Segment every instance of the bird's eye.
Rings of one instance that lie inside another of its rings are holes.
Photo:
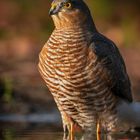
[[[65,2],[64,7],[69,9],[69,7],[70,9],[72,5],[71,4],[71,3],[66,3]]]

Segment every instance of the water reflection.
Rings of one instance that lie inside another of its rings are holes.
[[[133,134],[135,133],[131,134],[127,134],[121,133],[123,134],[102,134],[101,136],[101,140],[140,140],[140,134],[137,133]],[[81,136],[75,136],[74,139],[73,138],[72,140],[98,140],[96,139],[96,135],[94,134],[81,134]],[[70,140],[72,139],[70,138],[69,136],[67,139],[63,138],[63,140]]]
[[[55,113],[55,116],[51,115],[43,114],[32,114],[24,116],[20,115],[10,115],[8,116],[0,115],[0,140],[70,140],[70,138],[69,136],[65,137],[64,136],[61,126],[60,118]],[[101,140],[140,140],[140,134],[136,133],[130,134],[126,134],[120,133],[122,134],[102,134],[101,136]],[[94,134],[79,134],[81,133],[77,134],[76,135],[73,140],[96,140],[96,135]]]
[[[0,140],[70,140],[72,139],[68,138],[67,139],[63,137],[63,132],[49,132],[42,130],[31,130],[20,132],[15,132],[14,130],[10,129],[6,129],[2,131],[1,130]],[[102,135],[102,136],[101,140],[140,140],[140,137],[135,135],[129,137],[126,135],[122,136],[124,135]],[[90,136],[92,135],[84,135],[80,134],[76,136],[75,136],[73,140],[96,140],[96,136],[94,135]]]

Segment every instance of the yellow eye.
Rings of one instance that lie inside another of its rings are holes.
[[[70,9],[72,5],[71,4],[71,3],[66,3],[65,2],[64,7],[69,9],[69,7]]]

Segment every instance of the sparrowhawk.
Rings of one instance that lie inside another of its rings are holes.
[[[54,22],[55,28],[41,52],[39,56],[39,70],[48,87],[52,94],[60,112],[61,113],[64,131],[68,130],[71,131],[75,129],[79,128],[84,131],[93,131],[94,126],[99,123],[101,128],[102,128],[106,131],[115,131],[126,130],[135,125],[135,123],[132,118],[130,119],[125,119],[125,115],[130,114],[125,110],[134,110],[128,106],[134,102],[132,102],[131,87],[130,82],[123,59],[118,49],[114,43],[109,39],[100,33],[98,31],[95,25],[91,15],[88,7],[83,0],[54,0],[51,5],[50,14]],[[139,123],[140,125],[140,118]]]

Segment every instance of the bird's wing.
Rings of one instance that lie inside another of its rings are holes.
[[[125,64],[121,55],[118,49],[113,42],[102,35],[98,33],[93,36],[92,43],[90,44],[90,48],[91,46],[93,50],[96,55],[98,60],[97,60],[101,65],[101,66],[105,68],[104,73],[106,73],[106,79],[107,84],[111,89],[113,94],[114,94],[119,97],[131,102],[132,100],[131,87],[129,78],[127,73],[126,70]]]

